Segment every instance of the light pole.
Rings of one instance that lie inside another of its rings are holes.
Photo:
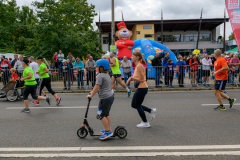
[[[115,32],[115,27],[114,14],[114,0],[112,0],[112,22],[111,29],[112,27],[111,32],[111,36],[112,40],[111,45],[115,45],[115,34],[114,36]]]

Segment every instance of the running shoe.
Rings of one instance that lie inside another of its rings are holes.
[[[233,100],[232,98],[230,102],[229,100],[230,107],[231,109],[236,101],[235,97]]]
[[[105,133],[105,130],[100,130],[100,133]],[[111,132],[111,129],[110,130]]]
[[[229,92],[226,91],[223,93],[227,94]]]
[[[58,98],[56,101],[57,105],[59,105],[61,101],[61,98]]]
[[[202,86],[206,87],[206,84],[203,83]]]
[[[99,137],[100,140],[104,140],[112,136],[114,134],[110,131],[108,132],[104,132],[104,134]]]
[[[130,97],[131,93],[131,90],[128,90],[130,91],[126,93],[128,93],[128,97]]]
[[[170,88],[175,88],[171,85],[173,84],[170,84]]]
[[[208,85],[207,83],[207,87],[210,87],[209,83]]]
[[[149,128],[150,126],[149,122],[141,122],[141,123],[137,125],[137,127],[142,128]]]
[[[63,90],[67,90],[66,86]]]
[[[226,111],[226,109],[223,105],[223,107],[221,106],[219,106],[213,109],[216,110]]]
[[[36,99],[35,101],[31,101],[32,104],[39,105],[39,103]]]
[[[28,109],[24,108],[21,112],[28,113],[30,112],[30,109]]]
[[[51,105],[51,98],[49,97],[47,97],[46,100],[49,105]]]
[[[151,121],[155,118],[156,110],[156,108],[154,108],[152,109],[150,115],[151,113]]]

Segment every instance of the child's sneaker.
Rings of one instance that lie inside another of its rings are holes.
[[[56,104],[59,105],[61,101],[61,98],[59,98],[56,100]]]
[[[39,103],[36,99],[35,101],[33,101],[30,103],[37,105],[39,105]]]
[[[137,127],[142,128],[146,128],[150,127],[150,126],[149,122],[141,122],[141,123],[137,125]]]
[[[105,133],[105,130],[100,130],[100,133]],[[111,132],[111,129],[110,130]]]
[[[20,112],[29,113],[30,111],[29,107],[28,109],[25,108]]]
[[[99,137],[99,139],[104,140],[112,136],[113,134],[110,130],[109,132],[105,132],[104,134]]]

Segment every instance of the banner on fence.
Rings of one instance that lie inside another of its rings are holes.
[[[233,32],[233,34],[234,34],[238,49],[239,52],[240,50],[240,0],[225,0],[226,7],[228,12],[229,17]]]

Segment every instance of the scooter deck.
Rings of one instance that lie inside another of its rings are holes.
[[[103,133],[99,132],[94,132],[94,134],[90,136],[99,136],[103,135]],[[114,133],[111,137],[116,137]]]
[[[104,134],[100,132],[94,132],[93,136],[100,136]]]

